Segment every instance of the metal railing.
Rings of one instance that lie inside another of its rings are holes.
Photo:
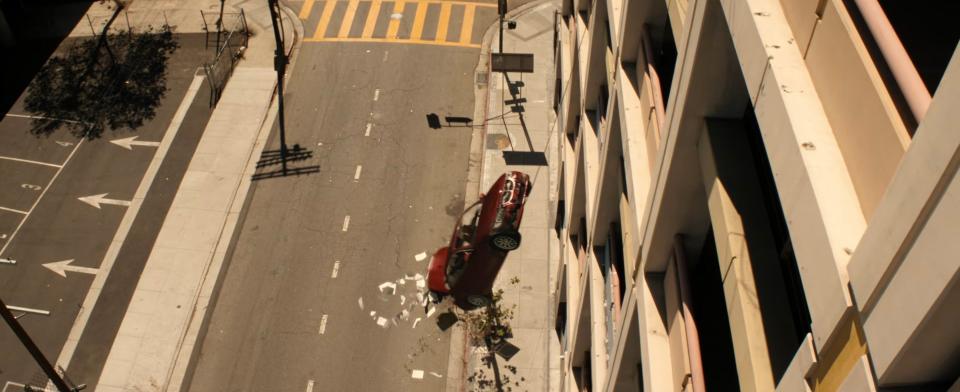
[[[215,34],[214,52],[213,59],[203,65],[210,89],[210,107],[216,106],[229,79],[237,63],[242,57],[248,43],[249,35],[244,13],[242,8],[239,13],[225,14],[222,19],[218,17],[212,30],[207,22],[210,15],[216,16],[216,14],[206,14],[201,11],[204,22],[204,28],[207,32],[207,43],[209,49],[211,40],[210,35]]]

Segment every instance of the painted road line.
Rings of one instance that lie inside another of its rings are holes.
[[[92,206],[98,209],[101,209],[101,204],[106,204],[122,206],[130,206],[132,202],[123,200],[111,199],[105,197],[109,193],[103,193],[105,194],[100,194],[81,197],[77,199]]]
[[[4,207],[0,206],[0,210],[16,213],[23,215],[27,215],[29,213],[28,212],[15,209],[11,208]]]
[[[446,2],[441,4],[441,8],[439,18],[439,23],[437,29],[436,37],[436,41],[442,42],[446,42],[447,31],[448,29],[451,10],[451,4]]]
[[[400,18],[394,18],[393,15],[398,15],[402,18],[403,11],[405,7],[405,0],[398,0],[394,2],[393,14],[389,23],[388,28],[386,35],[386,39],[396,39],[398,33],[401,20]]]
[[[348,37],[349,31],[353,21],[359,2],[358,0],[351,0],[347,6],[346,12],[342,18],[337,38],[344,38]]]
[[[420,40],[423,31],[425,19],[429,3],[418,2],[414,20],[410,37],[411,40]]]
[[[82,144],[85,139],[81,138],[76,144],[61,166],[59,167],[43,189],[23,218],[11,234],[2,248],[0,248],[0,255],[2,255],[7,248],[13,241],[13,240],[19,232],[23,225],[28,219],[30,215],[59,176],[63,169],[63,166],[66,166],[75,154],[77,150]]]
[[[470,44],[472,37],[473,24],[475,15],[476,7],[475,5],[466,5],[462,22],[459,42],[462,44]]]
[[[14,311],[18,311],[33,314],[43,315],[48,316],[51,314],[50,311],[23,307],[7,305],[7,309]]]
[[[409,44],[430,45],[456,47],[473,48],[480,48],[480,44],[462,44],[459,42],[454,42],[427,40],[407,40],[405,39],[389,40],[385,38],[338,38],[310,38],[304,39],[304,42],[353,42],[376,43]]]
[[[345,216],[342,228],[342,231],[345,232],[348,230],[349,223],[350,221],[350,216],[348,215],[346,216]]]
[[[364,136],[370,136],[371,128],[372,128],[372,124],[367,122],[365,131]]]
[[[386,63],[389,56],[389,51],[387,50],[384,51],[384,55],[382,61],[382,62]]]
[[[68,368],[80,338],[87,324],[91,311],[98,300],[105,282],[116,260],[142,204],[172,143],[176,136],[191,104],[202,85],[204,79],[202,75],[195,76],[164,134],[159,146],[139,185],[130,205],[127,209],[113,238],[96,275],[85,297],[65,343],[55,363],[64,368]]]
[[[61,169],[62,165],[44,162],[30,160],[11,157],[4,156],[0,156],[0,160],[6,160],[24,163],[40,165],[52,167]]]
[[[29,115],[17,114],[6,114],[5,117],[25,118],[30,119],[40,119],[57,121],[71,123],[81,123],[80,121],[74,120],[63,119],[55,118],[40,116]]]
[[[305,392],[313,392],[314,384],[315,384],[314,380],[308,380]]]
[[[158,147],[160,143],[159,142],[137,141],[138,136],[133,136],[131,137],[113,140],[111,140],[111,143],[120,146],[129,150],[132,150],[132,146],[145,146]]]
[[[325,333],[326,326],[327,324],[328,316],[327,314],[323,314],[321,318],[319,329],[319,334],[322,335]]]
[[[375,89],[375,91],[373,101],[378,101],[380,93],[380,89]]]
[[[368,11],[364,26],[362,33],[362,38],[370,38],[372,35],[379,15],[379,11],[381,7],[381,0],[373,0]]]
[[[16,260],[7,258],[0,258],[0,264],[7,264],[14,265],[18,262]]]
[[[76,266],[69,265],[75,260],[73,259],[69,259],[61,261],[41,264],[46,268],[63,277],[66,278],[66,271],[95,275],[100,271],[96,268]]]
[[[356,168],[354,177],[354,181],[358,181],[360,177],[362,169],[362,166],[360,165],[359,164]]]
[[[323,38],[328,26],[337,1],[329,0],[325,2],[324,7],[321,14],[321,17],[313,36],[314,39],[321,39]]]
[[[304,20],[308,19],[313,7],[315,0],[306,0],[303,6],[300,11],[299,16],[300,20]]]
[[[337,278],[339,273],[340,267],[340,261],[336,259],[331,276],[331,278]]]

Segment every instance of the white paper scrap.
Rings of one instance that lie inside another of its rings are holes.
[[[412,371],[412,373],[411,377],[415,379],[423,379],[424,375],[424,372],[425,371],[416,369]]]
[[[434,312],[435,314],[436,308],[434,307],[430,307],[428,311],[426,316],[427,318],[431,317]]]
[[[434,372],[429,372],[429,374],[437,378],[442,378],[443,376],[441,374]]]
[[[415,254],[415,259],[417,262],[421,262],[427,258],[427,254],[426,252],[422,252],[416,255]]]
[[[418,324],[421,320],[420,316],[419,318],[418,316],[414,321],[412,327],[412,328],[416,328]]]
[[[423,288],[425,287],[426,283],[424,279],[418,279],[416,282],[417,287],[422,289]]]
[[[387,327],[388,320],[382,317],[378,317],[376,322],[377,322],[378,325],[384,328],[388,328]]]
[[[388,287],[391,291],[387,294],[393,295],[396,291],[396,284],[392,282],[385,282],[378,286],[381,293],[387,293],[386,290]]]
[[[406,297],[404,295],[400,295],[400,302],[401,306],[405,304],[406,300]]]
[[[358,303],[361,310],[365,309],[364,308],[364,305],[362,297],[361,296],[358,300]]]

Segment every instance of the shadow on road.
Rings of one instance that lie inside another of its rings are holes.
[[[302,148],[299,144],[295,144],[292,148],[288,149],[285,162],[280,150],[266,150],[261,154],[261,158],[256,165],[257,170],[270,167],[282,166],[274,170],[256,173],[250,178],[255,181],[273,178],[304,175],[319,172],[319,165],[315,165],[295,167],[288,166],[291,163],[298,162],[302,162],[313,157],[313,151]]]

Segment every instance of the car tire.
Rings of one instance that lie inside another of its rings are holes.
[[[466,299],[467,303],[474,308],[477,308],[489,306],[492,302],[491,298],[486,295],[469,295]]]
[[[521,236],[519,232],[511,231],[504,232],[498,233],[491,238],[490,243],[496,249],[503,251],[511,251],[519,248],[521,241]]]

